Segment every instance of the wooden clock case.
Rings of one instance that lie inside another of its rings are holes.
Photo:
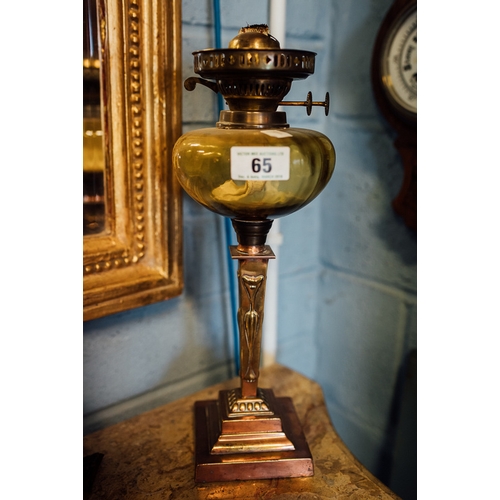
[[[399,193],[393,200],[392,205],[396,213],[401,216],[408,227],[416,232],[417,226],[417,117],[392,101],[385,90],[382,78],[382,66],[381,61],[384,45],[395,23],[416,7],[416,0],[395,0],[386,15],[379,29],[374,46],[371,65],[371,77],[374,96],[378,106],[387,121],[397,134],[394,144],[402,159],[404,168],[404,178]]]

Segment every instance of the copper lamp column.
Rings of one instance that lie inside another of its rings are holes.
[[[258,388],[266,280],[268,261],[276,257],[270,247],[264,243],[272,221],[251,221],[233,220],[233,225],[237,233],[239,245],[230,247],[231,257],[238,260],[239,305],[238,320],[240,339],[240,387],[220,392],[218,401],[199,401],[195,403],[196,429],[196,480],[201,482],[288,477],[309,476],[313,474],[312,457],[290,398],[275,398],[272,389]]]
[[[327,184],[334,170],[335,156],[333,145],[327,137],[317,131],[290,128],[286,120],[286,113],[276,111],[279,105],[305,106],[309,115],[313,106],[323,106],[328,115],[328,93],[324,102],[314,102],[310,93],[304,102],[286,102],[281,100],[290,91],[292,80],[305,78],[314,72],[315,52],[281,49],[278,41],[270,35],[266,25],[244,27],[230,43],[228,49],[207,49],[194,53],[195,71],[203,78],[193,77],[186,80],[185,88],[192,91],[199,83],[223,95],[230,109],[222,112],[215,128],[196,130],[183,135],[175,144],[173,156],[178,178],[182,186],[191,197],[210,210],[231,218],[239,244],[230,248],[232,258],[238,261],[240,360],[240,388],[220,392],[218,400],[198,401],[195,405],[196,439],[196,463],[195,480],[201,482],[309,476],[313,475],[313,460],[290,397],[275,397],[272,389],[263,389],[258,386],[265,291],[268,261],[276,257],[265,241],[274,218],[290,214],[313,200]]]

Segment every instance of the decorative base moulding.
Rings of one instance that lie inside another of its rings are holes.
[[[234,391],[220,391],[218,400],[195,401],[196,463],[195,482],[207,482],[302,477],[312,476],[314,472],[312,456],[291,399],[286,397],[275,398],[272,389],[260,389],[272,411],[260,417],[242,415],[235,418],[227,404]]]
[[[202,402],[217,400],[220,391],[233,389],[240,383],[240,377],[228,380],[95,432],[84,437],[83,456],[103,455],[92,488],[89,500],[115,499],[182,500],[190,499],[205,500],[244,500],[261,498],[287,500],[307,498],[374,500],[400,499],[358,462],[337,434],[330,420],[321,388],[317,383],[283,366],[276,364],[261,370],[259,379],[263,387],[272,387],[276,395],[286,395],[292,400],[314,459],[314,476],[297,478],[237,480],[230,482],[195,482],[194,472],[195,416],[194,408],[197,401],[203,415],[205,408]],[[219,455],[217,460],[221,462],[225,455]]]

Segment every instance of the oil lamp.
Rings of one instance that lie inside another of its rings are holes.
[[[291,214],[312,201],[327,184],[334,170],[335,152],[330,139],[316,131],[289,127],[285,112],[277,111],[279,105],[305,106],[309,115],[313,106],[323,106],[328,115],[329,98],[327,93],[324,102],[314,102],[310,92],[305,101],[281,101],[290,89],[293,80],[306,78],[314,72],[315,52],[282,49],[265,24],[243,27],[226,49],[208,49],[194,52],[194,72],[201,76],[188,78],[184,83],[186,90],[194,90],[196,84],[202,84],[223,95],[230,109],[221,111],[216,127],[192,131],[179,138],[173,149],[174,165],[180,184],[192,198],[211,211],[231,218],[239,244],[230,247],[231,257],[238,260],[240,364],[240,387],[220,392],[218,400],[196,402],[195,407],[196,445],[196,482],[310,476],[314,474],[312,457],[290,398],[275,397],[272,389],[258,387],[265,290],[268,261],[276,256],[265,241],[274,218]]]

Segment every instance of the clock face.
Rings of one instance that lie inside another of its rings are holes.
[[[417,111],[417,9],[415,7],[397,21],[390,30],[382,51],[382,79],[384,88],[390,100],[408,112],[416,115]]]

